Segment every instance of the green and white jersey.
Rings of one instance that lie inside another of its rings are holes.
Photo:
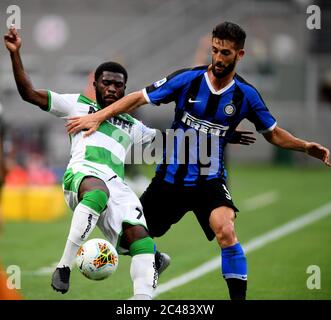
[[[83,137],[84,131],[70,136],[71,140],[71,158],[69,163],[67,169],[81,167],[91,171],[106,178],[116,175],[124,180],[124,164],[126,155],[132,144],[143,144],[151,142],[154,138],[156,133],[155,129],[148,128],[139,121],[127,114],[123,114],[110,118],[102,123],[96,132],[88,137]],[[96,112],[102,108],[97,103],[82,95],[78,94],[59,94],[48,90],[48,111],[52,114],[65,120],[71,117],[78,116],[82,116]]]

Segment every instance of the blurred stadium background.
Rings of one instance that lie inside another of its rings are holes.
[[[62,1],[40,0],[19,0],[14,3],[21,8],[23,45],[22,52],[23,62],[36,88],[44,88],[63,93],[87,92],[90,74],[103,61],[114,60],[124,64],[129,74],[127,93],[137,90],[180,68],[209,63],[209,36],[213,27],[221,21],[228,20],[240,24],[247,32],[246,55],[239,66],[238,73],[259,89],[270,111],[277,117],[280,126],[302,138],[317,141],[331,149],[330,129],[331,117],[331,1],[287,0],[209,0],[202,2],[198,0],[181,1],[177,0],[122,0],[70,0]],[[0,48],[0,101],[6,126],[5,151],[8,173],[3,202],[5,222],[5,231],[0,240],[0,257],[5,265],[18,264],[31,273],[54,262],[60,257],[71,218],[64,205],[59,185],[68,160],[69,142],[61,121],[23,102],[18,95],[12,74],[10,60],[3,44]],[[266,143],[262,137],[258,137],[257,143],[250,147],[232,146],[228,148],[228,162],[233,173],[230,183],[235,200],[242,204],[246,198],[270,189],[280,190],[276,203],[268,208],[268,218],[264,212],[260,228],[255,228],[256,220],[261,221],[258,209],[248,218],[243,218],[244,226],[237,221],[245,241],[295,217],[317,208],[330,200],[330,172],[318,162],[302,154],[282,151]],[[183,248],[176,243],[185,228],[197,228],[197,239],[205,241],[194,221],[186,217],[181,225],[159,242],[174,255],[174,265],[165,280],[199,264],[195,259],[198,255],[203,261],[215,255],[215,247],[204,241],[207,253],[200,247],[197,254],[190,254],[191,247],[200,243],[183,238]],[[150,126],[163,129],[169,128],[173,115],[173,105],[158,108],[142,107],[134,115]],[[270,294],[257,290],[249,298],[326,298],[331,299],[331,271],[324,279],[324,291],[315,295],[310,291],[305,295],[295,294],[299,289],[293,285],[288,293],[284,287],[276,294]],[[49,274],[42,280],[29,277],[27,271],[22,286],[23,295],[29,298],[63,298],[50,291]],[[153,171],[149,166],[130,167],[128,174],[138,193],[142,191]],[[314,231],[324,240],[322,247],[317,235],[315,241],[323,258],[321,263],[330,269],[331,259],[326,243],[331,240],[322,225]],[[310,30],[306,27],[307,7],[311,4],[319,5],[322,14],[320,30]],[[125,298],[130,292],[127,273],[124,280],[114,280],[125,290],[114,296],[83,293],[83,298]],[[0,29],[2,34],[6,33],[7,8],[13,1],[0,0]],[[194,298],[226,298],[226,290],[218,297],[216,287],[207,295],[193,295]],[[32,263],[24,250],[36,250],[40,245],[48,254],[37,253]],[[191,288],[187,289],[164,298],[190,298]],[[303,266],[308,266],[307,252],[302,247]],[[243,122],[242,129],[253,129],[249,122]],[[255,184],[261,180],[264,184],[252,186],[240,174]],[[313,246],[307,233],[303,233],[307,242]],[[74,292],[69,298],[80,298]],[[39,224],[48,219],[50,224]],[[39,288],[33,281],[40,281]],[[265,169],[256,169],[259,164]],[[21,260],[14,254],[20,253]],[[286,264],[286,257],[281,261]],[[97,290],[96,284],[91,285]]]

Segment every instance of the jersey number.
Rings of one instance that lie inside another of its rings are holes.
[[[228,200],[231,200],[232,199],[230,194],[226,186],[224,185],[226,184],[222,184],[224,191],[225,191],[225,195]]]
[[[143,213],[141,209],[137,207],[135,210],[137,210],[139,213],[137,217],[136,218],[136,219],[140,219],[142,217]]]

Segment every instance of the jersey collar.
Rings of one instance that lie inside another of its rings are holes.
[[[211,92],[216,95],[220,95],[226,91],[231,87],[233,86],[235,82],[234,79],[226,86],[218,91],[216,91],[212,85],[208,76],[207,70],[204,74],[207,84]]]

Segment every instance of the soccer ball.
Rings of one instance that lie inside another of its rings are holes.
[[[108,277],[115,272],[118,266],[118,254],[116,250],[113,245],[109,242],[103,239],[91,239],[84,243],[79,249],[77,253],[76,259],[76,263],[79,269],[83,275],[89,279],[94,280],[100,280],[104,279]]]

